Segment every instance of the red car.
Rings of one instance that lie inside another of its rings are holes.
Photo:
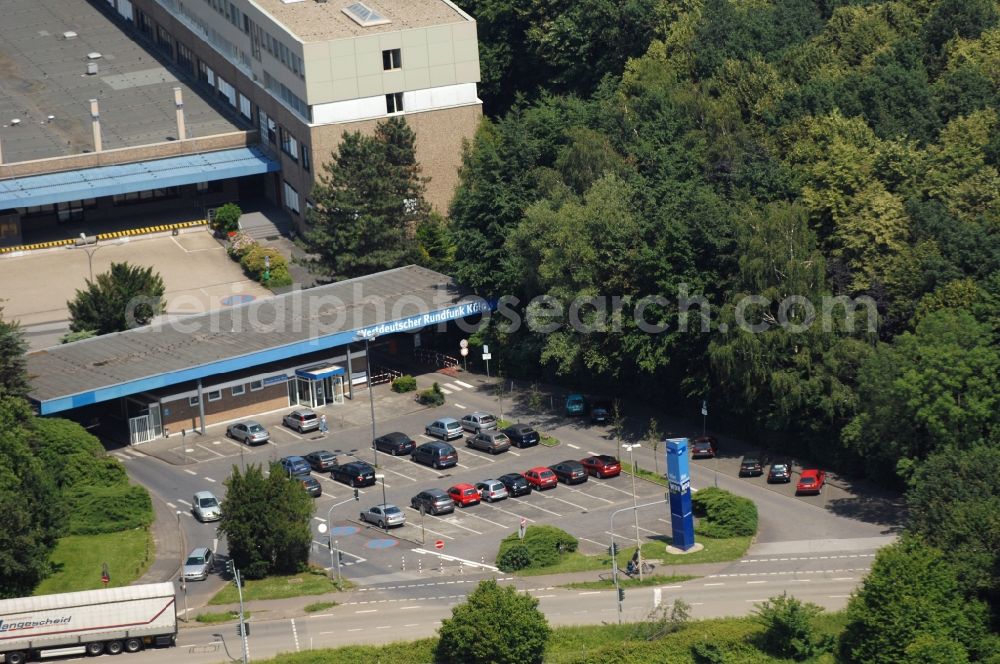
[[[546,467],[535,467],[525,472],[523,476],[533,489],[538,490],[542,490],[548,488],[553,488],[557,486],[558,482],[556,474],[550,469]]]
[[[620,475],[621,467],[619,460],[612,456],[602,454],[579,460],[589,475],[599,478],[605,478],[614,477]]]
[[[690,449],[692,458],[714,458],[717,454],[717,440],[712,436],[701,436],[696,438],[692,441]]]
[[[813,494],[817,495],[821,494],[825,481],[825,472],[822,470],[812,469],[802,470],[800,478],[796,486],[796,495],[805,494]]]
[[[456,506],[463,507],[479,504],[481,500],[481,493],[471,484],[463,483],[450,487],[447,492],[448,496],[452,499]]]

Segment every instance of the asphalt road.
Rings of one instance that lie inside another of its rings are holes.
[[[296,630],[263,622],[252,638],[260,653],[308,647],[307,638],[319,646],[427,636],[436,621],[473,586],[460,583],[430,592],[436,579],[453,580],[491,571],[499,540],[517,530],[518,523],[553,523],[579,537],[583,552],[595,553],[608,548],[611,512],[633,505],[629,476],[558,488],[526,497],[470,507],[442,517],[424,516],[422,544],[419,513],[409,508],[409,498],[421,490],[483,479],[595,453],[623,454],[618,441],[610,439],[605,428],[559,417],[537,417],[508,402],[504,402],[504,417],[536,422],[539,428],[561,439],[557,448],[538,446],[494,456],[458,446],[460,466],[440,471],[379,453],[386,499],[405,509],[408,524],[387,534],[357,521],[359,510],[382,501],[383,483],[362,489],[360,502],[353,501],[351,488],[318,474],[324,493],[315,502],[313,563],[331,567],[328,538],[317,530],[330,514],[336,545],[343,553],[342,574],[365,587],[365,592],[383,602],[371,613],[351,613],[352,601],[335,609],[337,627],[325,629],[323,616],[297,620]],[[795,497],[793,485],[768,486],[762,478],[742,479],[735,477],[741,450],[736,442],[725,441],[721,460],[692,463],[693,488],[716,485],[753,499],[760,512],[760,533],[746,560],[733,563],[718,575],[660,591],[666,599],[681,595],[701,616],[746,614],[753,602],[787,590],[829,608],[840,607],[870,564],[874,552],[894,531],[895,504],[891,498],[829,485],[822,496]],[[225,479],[236,465],[267,462],[324,448],[342,456],[374,461],[366,399],[328,410],[334,429],[327,437],[292,432],[278,425],[282,412],[258,417],[272,433],[271,444],[250,449],[225,438],[223,424],[209,429],[206,435],[161,441],[159,459],[155,448],[117,450],[133,478],[166,500],[179,514],[188,550],[203,544],[225,552],[225,542],[216,542],[215,524],[198,524],[189,513],[193,492],[208,489],[223,497]],[[377,432],[404,431],[422,443],[424,425],[434,418],[482,409],[497,413],[500,407],[491,388],[477,377],[464,376],[460,381],[448,381],[448,404],[436,410],[408,408],[384,387],[376,389]],[[609,621],[617,618],[612,594],[534,589],[553,624]],[[668,540],[670,531],[666,505],[640,509],[639,539]],[[235,631],[228,626],[211,629],[185,629],[183,641],[193,645],[189,657],[219,660],[210,634]],[[187,604],[194,616],[225,582],[215,575],[204,582],[187,584]],[[653,589],[628,591],[625,617],[640,618],[652,607]],[[634,521],[628,512],[618,515],[613,529],[623,545],[636,538]],[[664,499],[664,488],[651,482],[637,481],[637,500],[640,504]],[[636,463],[645,468],[654,468],[654,451],[647,446],[636,450]],[[697,435],[698,431],[673,431],[681,435]],[[438,539],[445,545],[440,551],[432,546]]]

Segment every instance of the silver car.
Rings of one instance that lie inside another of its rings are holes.
[[[475,487],[480,493],[483,500],[490,502],[506,499],[509,495],[505,485],[498,480],[494,479],[487,479],[482,482],[476,483]]]
[[[498,431],[483,431],[466,439],[466,445],[471,448],[478,449],[493,454],[497,454],[509,450],[511,446],[511,442],[509,438],[505,433]]]
[[[497,418],[492,414],[478,411],[466,415],[461,418],[461,425],[464,430],[477,434],[483,431],[496,429],[498,425]]]
[[[287,414],[283,417],[283,425],[301,433],[318,430],[320,423],[320,418],[314,411],[307,409],[300,409]]]
[[[359,513],[361,521],[374,524],[381,528],[404,525],[405,521],[405,515],[401,509],[394,505],[390,504],[379,504]]]
[[[201,522],[218,521],[221,517],[221,510],[219,500],[210,492],[206,491],[202,491],[194,494],[192,501],[192,512],[196,519]]]
[[[184,564],[183,569],[183,580],[188,581],[205,580],[212,570],[214,562],[214,556],[211,550],[206,547],[198,547],[191,551]]]
[[[434,421],[425,427],[425,431],[426,435],[439,438],[446,441],[462,437],[463,426],[457,419],[446,417]]]
[[[264,444],[268,442],[270,437],[267,429],[257,422],[252,420],[231,424],[227,429],[227,436],[239,441],[252,445]]]

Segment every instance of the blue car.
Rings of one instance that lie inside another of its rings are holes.
[[[282,466],[289,476],[306,475],[310,475],[311,467],[307,460],[300,456],[289,456],[281,459],[280,462]]]
[[[566,416],[575,416],[585,414],[587,409],[587,402],[584,396],[580,394],[571,394],[566,398],[565,409]]]

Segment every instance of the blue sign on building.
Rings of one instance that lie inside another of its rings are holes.
[[[695,544],[690,484],[688,445],[688,438],[677,438],[675,439],[666,439],[666,459],[672,532],[672,543],[674,547],[686,551]]]

